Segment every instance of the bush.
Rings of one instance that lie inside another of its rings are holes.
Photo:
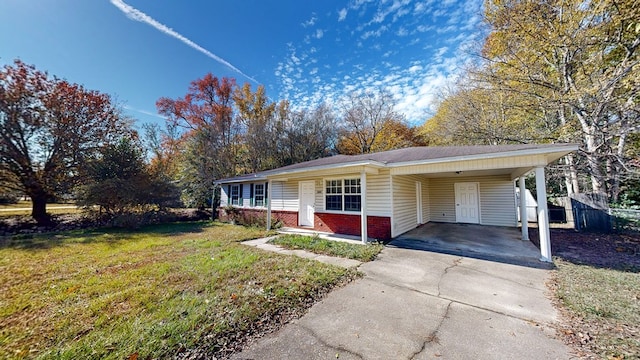
[[[20,198],[20,196],[16,193],[0,193],[0,205],[17,204]]]
[[[245,212],[243,209],[231,206],[225,207],[225,211],[230,222],[239,225],[251,227],[257,227],[266,228],[267,223],[266,220],[266,213]],[[272,217],[271,224],[271,229],[276,229],[282,227],[282,223],[277,219]]]
[[[133,229],[137,229],[144,224],[141,224],[142,216],[138,214],[132,213],[126,213],[114,216],[111,221],[113,226],[118,228]]]
[[[78,205],[88,208],[98,205],[114,218],[138,211],[171,206],[179,204],[179,193],[177,187],[161,174],[152,174],[145,162],[142,151],[134,141],[124,137],[118,144],[108,146],[101,152],[101,157],[89,163],[87,171],[88,175],[88,184],[79,188],[76,196]]]

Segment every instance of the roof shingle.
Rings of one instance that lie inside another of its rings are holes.
[[[573,144],[520,144],[518,145],[486,145],[464,146],[422,147],[411,147],[375,153],[356,155],[337,155],[294,164],[267,171],[230,178],[217,181],[218,183],[231,182],[237,182],[264,179],[269,175],[285,172],[309,168],[322,167],[334,165],[347,165],[351,163],[360,163],[370,161],[381,163],[386,165],[400,163],[424,160],[426,161],[431,160],[453,158],[465,156],[476,156],[486,154],[494,154],[502,152],[510,152],[543,149],[551,149],[555,147],[562,147]]]

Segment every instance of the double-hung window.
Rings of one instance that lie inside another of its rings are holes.
[[[238,185],[231,185],[230,188],[230,192],[229,197],[231,206],[232,205],[240,205],[240,186]]]
[[[334,179],[325,181],[325,209],[331,211],[361,211],[361,186],[359,177],[354,179]]]
[[[255,184],[254,191],[254,206],[259,207],[265,206],[265,185],[263,184]]]

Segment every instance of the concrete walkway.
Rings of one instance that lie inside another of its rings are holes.
[[[286,249],[276,245],[267,243],[268,241],[276,237],[276,236],[246,241],[242,242],[242,244],[259,248],[264,250],[282,254],[299,256],[300,257],[314,260],[329,264],[346,268],[355,267],[359,266],[361,262],[357,260],[321,255],[303,250],[294,250]]]
[[[366,276],[330,293],[324,300],[313,306],[305,316],[288,324],[278,332],[266,336],[249,345],[243,352],[233,355],[233,359],[502,359],[571,359],[570,351],[561,341],[554,338],[555,333],[550,325],[556,321],[556,313],[546,295],[545,282],[549,274],[548,270],[412,249],[386,247],[376,261],[362,264],[359,268]]]

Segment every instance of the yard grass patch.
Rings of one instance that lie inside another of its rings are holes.
[[[104,231],[80,231],[29,238],[16,237],[5,241],[0,248],[0,358],[94,358],[121,359],[133,356],[140,358],[163,358],[181,352],[197,352],[218,355],[233,351],[238,339],[269,325],[270,320],[303,311],[313,299],[333,286],[356,276],[356,272],[308,260],[266,252],[239,244],[238,242],[268,235],[264,230],[217,223],[199,222],[148,227],[137,231],[112,230]]]
[[[31,215],[31,211],[32,203],[29,201],[21,201],[14,204],[6,204],[0,205],[0,217],[21,216]],[[82,209],[77,207],[73,204],[67,203],[50,203],[46,205],[47,213],[56,215],[80,213]]]
[[[557,271],[556,276],[557,287],[556,292],[558,298],[568,310],[573,324],[578,324],[571,335],[576,336],[576,340],[590,347],[593,352],[604,358],[636,358],[640,353],[640,272],[628,272],[575,264],[556,258]]]
[[[307,250],[314,253],[346,258],[358,260],[364,262],[372,261],[383,248],[383,244],[355,244],[331,240],[323,239],[317,236],[310,236],[286,234],[270,240],[270,243],[281,246],[288,249],[298,249]]]

